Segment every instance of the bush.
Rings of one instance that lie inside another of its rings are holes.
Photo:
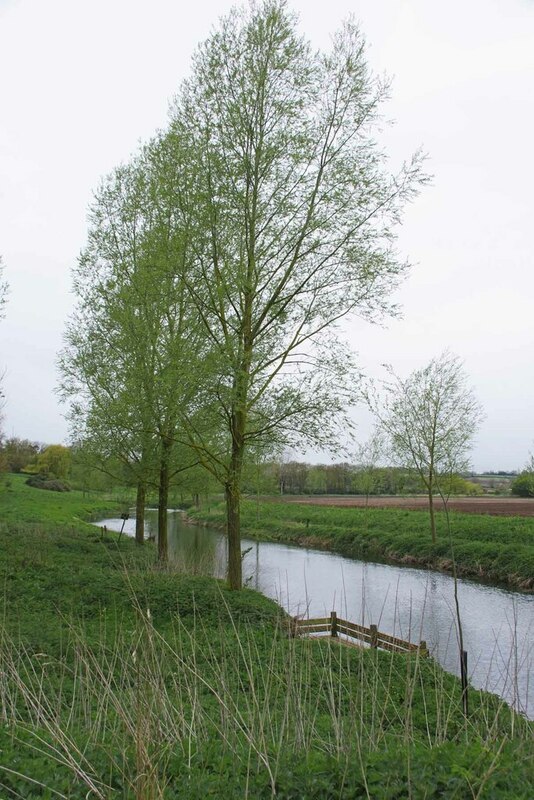
[[[511,483],[511,490],[512,494],[521,497],[534,497],[534,473],[530,472],[523,472]]]
[[[26,482],[26,484],[32,487],[51,491],[62,492],[66,492],[70,491],[70,486],[64,482],[56,479],[48,479],[46,476],[42,475],[31,476]]]

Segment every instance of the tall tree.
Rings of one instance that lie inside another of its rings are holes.
[[[247,447],[262,438],[322,441],[345,401],[340,395],[348,365],[344,351],[334,331],[337,322],[351,313],[370,320],[396,311],[387,298],[407,269],[393,250],[394,229],[406,201],[413,197],[424,178],[418,154],[395,175],[386,174],[384,157],[373,137],[388,86],[371,75],[364,56],[364,40],[351,21],[334,38],[330,52],[317,54],[297,32],[295,19],[282,0],[267,0],[230,13],[196,53],[191,77],[184,85],[175,102],[171,132],[185,166],[179,199],[184,210],[191,209],[193,259],[186,283],[212,345],[213,363],[206,398],[216,406],[226,428],[227,454],[190,434],[190,440],[204,462],[224,484],[227,508],[230,587],[241,587],[240,490]]]
[[[468,454],[483,416],[482,408],[468,382],[468,378],[458,357],[445,351],[422,369],[416,370],[403,380],[388,366],[390,380],[385,384],[383,399],[372,398],[371,404],[382,428],[389,438],[393,453],[400,462],[415,469],[427,491],[432,542],[436,542],[436,531],[434,507],[434,493],[439,492],[443,497],[447,495],[450,478],[456,473],[469,469]]]

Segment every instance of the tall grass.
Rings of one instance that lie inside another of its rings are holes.
[[[472,715],[467,719],[462,715],[459,683],[428,659],[350,648],[332,640],[291,639],[283,617],[262,627],[238,620],[220,593],[220,614],[204,614],[200,607],[188,618],[175,617],[165,632],[159,631],[150,611],[134,599],[136,622],[90,638],[81,621],[69,623],[63,658],[33,652],[3,632],[0,645],[0,701],[3,726],[0,782],[21,797],[129,797],[141,800],[182,797],[384,797],[421,796],[421,774],[436,761],[438,778],[426,797],[478,796],[488,786],[495,788],[500,780],[496,770],[516,759],[524,781],[528,764],[521,765],[532,739],[532,726],[491,695],[473,692]],[[457,761],[469,763],[450,794],[439,775]],[[17,752],[20,771],[5,761],[5,752]],[[386,793],[399,782],[406,794]]]

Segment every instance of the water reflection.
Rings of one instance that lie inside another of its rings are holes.
[[[364,562],[329,553],[267,542],[243,541],[243,574],[246,584],[277,600],[290,614],[324,616],[335,610],[341,616],[364,625],[377,624],[380,630],[416,642],[424,639],[441,666],[457,675],[459,671],[452,577],[431,571]],[[470,681],[474,686],[498,693],[523,713],[534,716],[534,682],[529,681],[534,663],[534,597],[468,581],[460,580],[460,604],[465,647],[468,651]],[[169,514],[169,555],[179,568],[198,574],[225,575],[226,541],[222,534],[214,530],[184,524],[182,513]],[[146,532],[155,535],[157,520],[157,512],[147,512]],[[101,521],[111,529],[120,529],[121,519]],[[123,532],[134,535],[135,520],[129,519]]]

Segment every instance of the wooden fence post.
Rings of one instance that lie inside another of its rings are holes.
[[[335,611],[331,611],[331,635],[332,637],[336,637],[338,636],[337,625],[337,614]]]
[[[370,643],[370,647],[376,649],[378,646],[378,635],[377,626],[372,624],[370,626],[370,636],[371,640]]]

